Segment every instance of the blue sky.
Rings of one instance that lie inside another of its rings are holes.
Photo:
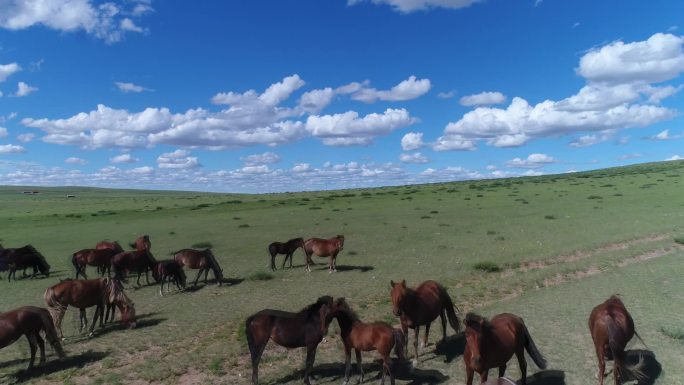
[[[684,121],[682,117],[683,27],[684,1],[439,0],[362,0],[182,1],[0,0],[0,183],[20,185],[62,185],[241,192],[292,191],[375,186],[569,172],[684,157]]]

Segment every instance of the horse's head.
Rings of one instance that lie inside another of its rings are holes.
[[[131,329],[136,327],[136,317],[134,303],[132,302],[119,302],[119,308],[121,315],[121,322],[128,325],[127,326]]]
[[[482,362],[481,355],[481,346],[483,334],[489,322],[483,317],[472,313],[468,313],[463,321],[465,328],[466,347],[470,352],[470,362],[466,364],[477,370],[481,367]]]
[[[404,280],[395,283],[392,279],[390,283],[391,287],[391,290],[390,294],[392,302],[392,311],[395,316],[402,316],[401,304],[407,290],[406,281]]]
[[[339,250],[343,250],[345,237],[343,236],[345,235],[337,235],[336,238],[338,241],[339,246]]]
[[[333,305],[333,298],[330,296],[325,296],[318,298],[317,303],[311,306],[318,306],[317,314],[320,325],[320,331],[322,335],[326,335],[328,331],[328,326],[332,319],[330,315]]]

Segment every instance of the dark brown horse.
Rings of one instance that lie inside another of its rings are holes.
[[[318,298],[317,302],[306,307],[297,313],[266,309],[251,316],[246,320],[246,333],[252,364],[252,384],[258,384],[258,365],[262,354],[270,338],[276,343],[289,349],[303,347],[307,347],[306,365],[304,377],[304,383],[310,385],[309,374],[314,363],[317,346],[327,332],[327,327],[322,327],[326,320],[333,302],[333,298],[329,296],[325,296]]]
[[[84,279],[87,279],[86,272],[86,265],[96,266],[98,271],[103,277],[106,272],[109,277],[111,266],[111,259],[117,253],[115,250],[108,248],[102,249],[84,249],[77,252],[72,255],[72,263],[76,271],[75,275],[75,279],[78,279],[78,275],[82,275]]]
[[[111,241],[104,240],[97,243],[95,249],[101,250],[102,249],[110,249],[116,251],[117,253],[122,252],[124,251],[122,247],[119,243],[118,241],[111,242]]]
[[[20,248],[11,248],[3,249],[1,253],[2,257],[6,262],[9,271],[8,278],[11,281],[12,276],[16,281],[16,271],[19,270],[29,268],[33,268],[33,274],[31,278],[35,277],[39,271],[47,277],[49,277],[50,266],[43,255],[39,252],[31,245],[27,245]]]
[[[332,318],[337,318],[345,353],[345,378],[343,385],[348,385],[351,369],[351,350],[355,349],[357,365],[360,371],[360,379],[359,383],[363,383],[364,374],[362,365],[361,352],[376,350],[381,356],[383,363],[382,375],[380,383],[384,384],[386,372],[390,377],[390,384],[395,385],[394,376],[390,368],[390,353],[393,347],[395,353],[400,360],[405,360],[404,351],[404,335],[401,330],[392,328],[389,324],[382,322],[365,323],[359,320],[358,316],[347,304],[344,298],[338,298],[332,306],[326,322],[322,324],[322,331],[326,329]]]
[[[77,307],[80,311],[80,325],[79,332],[87,327],[85,308],[96,306],[95,314],[90,329],[90,335],[93,335],[96,322],[99,316],[101,328],[103,325],[104,307],[108,305],[116,305],[120,310],[122,322],[127,324],[131,328],[135,327],[135,309],[133,303],[124,292],[123,287],[118,280],[109,278],[100,278],[88,280],[75,280],[67,279],[47,289],[44,294],[46,304],[61,338],[64,339],[63,333],[61,329],[61,323],[68,306]]]
[[[336,272],[336,258],[338,254],[343,248],[345,239],[343,235],[339,235],[331,239],[311,238],[306,240],[304,244],[304,249],[306,256],[306,267],[307,271],[311,271],[310,266],[315,264],[310,257],[314,254],[320,257],[330,257],[329,262],[329,273]]]
[[[445,288],[437,282],[429,280],[422,283],[414,289],[408,288],[405,280],[396,283],[391,281],[391,295],[393,314],[400,317],[402,330],[408,341],[408,328],[414,329],[414,342],[415,356],[414,365],[418,364],[418,339],[420,326],[425,326],[425,333],[422,346],[427,346],[430,327],[431,323],[439,316],[441,320],[443,334],[442,341],[446,340],[446,322],[447,316],[452,329],[458,333],[460,325],[454,309],[455,307]]]
[[[137,272],[138,274],[136,284],[140,287],[140,278],[142,273],[145,272],[146,283],[150,285],[148,272],[154,268],[156,261],[150,250],[135,250],[115,254],[111,259],[111,265],[114,270],[116,279],[123,280],[127,272]]]
[[[276,271],[275,259],[276,255],[281,254],[285,254],[285,258],[283,261],[282,268],[283,270],[288,259],[290,262],[289,267],[292,268],[292,256],[296,249],[302,247],[300,248],[304,249],[304,242],[303,238],[294,238],[284,242],[274,242],[270,244],[268,248],[271,258],[271,269]]]
[[[178,289],[182,291],[185,287],[186,283],[186,276],[183,269],[178,262],[172,259],[160,261],[155,264],[152,274],[155,280],[160,283],[160,295],[163,296],[164,283],[167,282],[167,292],[169,292],[171,283],[175,283]]]
[[[31,354],[28,369],[32,369],[34,365],[37,348],[40,348],[40,365],[46,361],[45,354],[45,343],[39,332],[44,331],[46,338],[60,358],[64,358],[65,354],[63,350],[55,329],[54,325],[49,313],[46,309],[33,306],[25,306],[0,314],[0,348],[6,347],[16,341],[24,334],[27,338],[30,346]]]
[[[197,286],[197,283],[203,271],[205,274],[204,280],[205,286],[207,283],[207,278],[209,270],[211,269],[217,282],[220,287],[222,285],[223,277],[223,271],[220,267],[215,257],[210,249],[201,250],[189,249],[183,249],[173,253],[175,261],[181,265],[193,269],[199,269],[199,271],[194,282],[194,286]]]
[[[499,377],[504,377],[507,363],[515,353],[517,358],[522,376],[521,384],[526,385],[527,365],[524,354],[525,349],[540,369],[546,369],[546,362],[533,341],[522,319],[515,315],[507,313],[500,314],[488,320],[478,315],[469,313],[464,320],[466,341],[466,345],[463,357],[466,368],[466,385],[472,385],[474,372],[478,372],[482,383],[487,381],[489,369],[499,368]]]
[[[613,295],[608,300],[592,309],[589,320],[589,327],[594,344],[598,360],[599,370],[598,376],[599,380],[599,385],[603,385],[605,373],[605,361],[612,358],[614,362],[614,384],[618,385],[625,380],[625,373],[629,373],[641,383],[646,377],[641,368],[643,364],[642,359],[636,366],[627,366],[625,348],[629,340],[635,335],[643,342],[635,330],[634,321],[619,297]]]
[[[148,235],[144,235],[139,237],[132,243],[130,243],[130,246],[136,250],[140,251],[147,250],[151,250],[151,242]]]

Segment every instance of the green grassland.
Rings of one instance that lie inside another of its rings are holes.
[[[684,366],[684,323],[679,316],[684,305],[684,284],[681,280],[683,249],[674,239],[684,237],[684,162],[675,161],[552,176],[349,190],[255,195],[75,188],[0,187],[0,243],[7,248],[31,243],[46,256],[54,272],[48,279],[22,280],[10,283],[0,279],[0,312],[27,304],[42,305],[44,288],[73,275],[70,254],[106,238],[126,244],[140,235],[149,234],[156,259],[169,258],[172,251],[198,244],[210,244],[232,285],[213,285],[160,297],[155,286],[135,288],[131,282],[126,286],[140,316],[138,329],[128,330],[109,326],[92,339],[78,333],[77,311],[69,310],[63,323],[69,360],[48,364],[39,375],[26,377],[28,345],[25,339],[0,351],[0,384],[12,382],[82,384],[209,383],[224,384],[247,383],[251,371],[243,329],[245,317],[265,307],[296,311],[322,295],[344,296],[364,320],[384,320],[395,324],[389,301],[389,280],[407,279],[409,286],[430,278],[444,284],[461,311],[476,311],[489,316],[503,311],[521,314],[549,363],[551,379],[527,382],[533,384],[589,384],[595,382],[595,358],[586,323],[590,309],[613,293],[620,293],[634,316],[637,328],[663,369],[655,384],[684,384],[677,374]],[[313,273],[305,273],[303,251],[294,254],[294,268],[270,272],[267,244],[295,237],[328,237],[345,234],[345,247],[338,259],[338,273],[327,274],[327,259],[317,258]],[[398,384],[463,383],[465,378],[458,338],[453,337],[437,349],[431,345],[424,349],[415,373],[399,370]],[[262,383],[300,383],[305,352],[285,349],[269,344],[259,367]],[[343,357],[336,324],[318,350],[315,375],[317,383],[341,383]],[[363,354],[370,380],[378,371],[374,354]],[[510,362],[509,376],[519,378],[517,363]],[[431,332],[432,344],[442,335],[436,323]],[[40,190],[39,195],[23,195],[23,190]],[[530,361],[528,375],[536,369]]]

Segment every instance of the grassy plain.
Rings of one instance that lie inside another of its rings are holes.
[[[684,326],[680,316],[684,303],[684,284],[681,279],[683,248],[675,239],[684,235],[684,162],[677,161],[554,176],[335,191],[253,195],[73,188],[38,188],[40,195],[23,195],[21,187],[0,187],[0,243],[7,248],[31,243],[47,257],[55,273],[48,278],[9,283],[0,279],[0,311],[28,304],[41,305],[44,288],[72,274],[70,254],[106,238],[127,243],[142,234],[150,234],[153,252],[158,259],[168,258],[171,251],[209,242],[232,285],[202,287],[198,290],[158,297],[157,287],[128,288],[140,316],[139,329],[125,330],[109,327],[90,340],[77,332],[77,312],[69,310],[65,318],[66,351],[73,357],[63,362],[48,364],[39,375],[26,378],[20,370],[27,366],[28,346],[25,339],[0,351],[0,384],[13,382],[81,384],[209,383],[224,384],[248,383],[250,368],[243,328],[244,318],[262,308],[297,310],[324,294],[346,297],[363,319],[398,322],[390,313],[389,280],[407,279],[409,286],[430,278],[445,284],[460,311],[477,311],[487,316],[506,311],[522,315],[551,367],[546,379],[533,378],[530,384],[592,384],[595,380],[595,357],[585,321],[592,307],[614,293],[620,293],[635,318],[637,328],[663,369],[655,384],[684,384],[676,374],[684,368]],[[269,273],[267,244],[295,237],[328,237],[345,234],[345,248],[338,258],[338,273],[329,274],[323,258],[310,275],[304,272],[302,251],[294,253],[294,268]],[[426,348],[415,373],[400,371],[398,384],[464,383],[460,338],[451,338],[445,346]],[[301,350],[288,351],[269,343],[260,367],[262,383],[300,383],[304,354]],[[316,362],[317,383],[341,383],[343,354],[335,325],[320,347]],[[430,341],[436,341],[442,330],[434,324]],[[509,375],[518,378],[517,363],[511,361]],[[370,365],[376,357],[367,353],[363,360]],[[379,366],[371,365],[368,382]]]

